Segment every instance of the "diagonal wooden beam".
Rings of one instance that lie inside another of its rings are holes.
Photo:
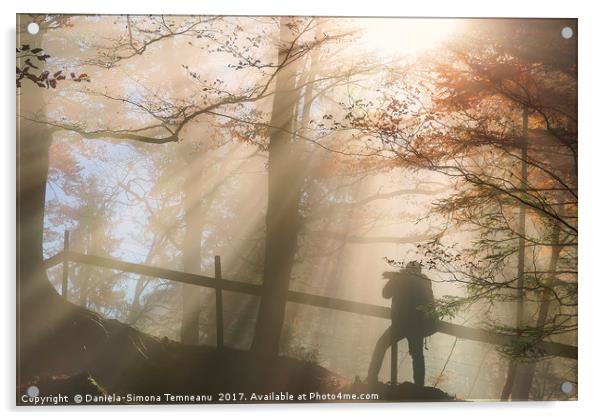
[[[48,269],[63,262],[64,260],[64,253],[65,252],[61,251],[60,252],[48,258],[43,262],[44,268]]]
[[[116,270],[134,273],[152,277],[165,279],[181,283],[216,289],[218,287],[224,290],[260,296],[263,288],[260,285],[223,279],[219,281],[212,277],[194,274],[168,269],[121,261],[105,257],[84,254],[82,253],[71,251],[68,255],[69,260],[74,262],[99,266]]]

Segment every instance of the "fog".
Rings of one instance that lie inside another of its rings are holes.
[[[382,295],[384,271],[395,271],[412,261],[420,261],[437,299],[444,299],[440,317],[453,324],[498,331],[515,328],[517,304],[523,306],[523,325],[536,325],[544,292],[537,286],[547,275],[552,253],[550,239],[558,218],[569,222],[560,228],[563,246],[555,273],[564,283],[551,310],[544,339],[576,346],[576,232],[576,204],[566,192],[576,186],[576,170],[570,167],[570,150],[553,147],[559,156],[552,158],[541,116],[534,112],[528,121],[532,154],[528,163],[528,181],[520,182],[520,152],[515,144],[524,117],[512,94],[491,93],[485,83],[470,85],[478,76],[461,76],[494,61],[500,67],[499,78],[512,80],[514,67],[493,56],[487,42],[504,44],[510,35],[521,41],[529,33],[507,21],[424,19],[301,18],[288,20],[290,40],[285,39],[284,17],[75,16],[41,32],[41,46],[50,56],[45,67],[88,77],[89,81],[60,81],[56,89],[43,89],[38,98],[21,101],[20,115],[52,128],[44,221],[44,252],[46,259],[63,250],[63,233],[70,230],[72,251],[214,277],[214,256],[221,256],[222,279],[262,285],[272,250],[265,239],[283,227],[296,231],[287,290],[387,307],[392,303]],[[216,345],[215,290],[78,263],[70,263],[68,300],[152,335],[182,342],[185,326],[192,329],[193,344]],[[390,320],[287,301],[278,349],[280,354],[311,361],[350,380],[366,377],[373,347]],[[436,333],[425,340],[426,384],[463,399],[499,400],[511,360],[503,346]],[[251,351],[262,297],[224,291],[224,346]],[[549,356],[539,358],[531,395],[539,400],[563,398],[559,386],[564,381],[576,381],[576,360]],[[406,339],[399,343],[399,381],[412,381],[412,362]],[[541,208],[512,201],[518,187],[524,192],[539,187],[536,198]],[[505,54],[516,54],[525,65],[547,66],[545,59],[509,48]],[[557,97],[535,78],[531,82],[539,104]],[[63,269],[59,265],[47,270],[51,282],[60,293]],[[391,369],[388,354],[378,378],[387,383]],[[473,179],[486,176],[499,187],[485,189]],[[567,76],[551,70],[569,90],[573,89]],[[524,273],[515,278],[522,245]],[[570,124],[555,115],[553,122],[570,132]],[[563,192],[550,195],[561,179]],[[528,290],[522,298],[516,298],[517,287]],[[519,212],[527,212],[521,232]],[[449,305],[450,299],[464,300],[460,306]],[[289,218],[289,201],[297,211]],[[561,172],[540,171],[542,165]],[[478,147],[461,142],[480,141]]]

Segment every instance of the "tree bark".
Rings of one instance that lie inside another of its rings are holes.
[[[17,287],[18,311],[28,306],[35,306],[45,297],[59,297],[49,281],[43,266],[43,242],[45,201],[49,164],[49,151],[52,139],[52,132],[44,126],[23,120],[17,116],[17,272]],[[20,115],[45,111],[43,89],[25,79],[22,86],[17,93],[17,114]],[[29,44],[31,48],[41,47],[43,35],[32,36],[25,32],[18,35],[18,44]],[[19,29],[25,28],[26,22],[19,21]],[[39,71],[43,70],[41,61]],[[19,15],[19,19],[23,20],[23,15]]]
[[[286,301],[297,245],[300,224],[298,208],[303,178],[299,170],[301,157],[294,155],[293,138],[291,134],[296,107],[300,99],[299,93],[295,91],[296,79],[296,65],[286,63],[293,38],[293,19],[282,17],[280,21],[280,38],[281,44],[278,56],[278,63],[281,67],[277,76],[270,126],[268,153],[268,198],[266,220],[266,238],[263,281],[263,289],[252,347],[254,354],[265,356],[273,356],[278,354],[280,338],[285,315]]]
[[[51,137],[48,131],[32,125],[21,124],[18,129],[17,172],[17,264],[18,295],[19,301],[22,305],[31,304],[43,296],[47,296],[56,293],[48,280],[43,265],[43,247],[44,215],[46,184],[48,173],[48,157]]]
[[[559,241],[560,227],[558,223],[555,223],[552,234],[551,242],[557,244],[553,246],[548,269],[548,278],[545,286],[547,287],[542,294],[542,301],[539,310],[536,326],[543,338],[543,331],[548,315],[549,309],[552,299],[552,294],[551,290],[554,286],[556,279],[556,272],[562,246]],[[517,369],[518,373],[512,391],[512,400],[526,400],[529,398],[537,361],[531,363],[519,365]]]
[[[526,213],[525,204],[519,203],[518,239],[517,286],[517,301],[516,326],[518,333],[523,328],[524,308],[524,292],[525,270],[525,233]],[[527,186],[527,162],[528,110],[524,106],[522,114],[522,120],[521,165],[520,182],[521,196],[524,196]],[[506,380],[501,397],[501,401],[506,401],[510,398],[516,377],[522,375],[522,370],[518,369],[517,362],[513,357],[510,361]]]
[[[184,213],[185,231],[183,249],[183,268],[185,272],[198,274],[201,266],[201,248],[202,226],[201,211],[202,207],[200,202],[201,198],[198,193],[198,176],[195,161],[196,154],[191,152],[183,157],[187,164],[184,191]],[[199,338],[201,303],[201,293],[198,287],[191,285],[182,285],[182,321],[180,333],[181,342],[185,344],[191,344],[195,345],[199,343]],[[190,152],[187,148],[183,153]]]
[[[37,362],[40,358],[39,351],[40,341],[52,334],[57,325],[56,319],[64,319],[65,302],[51,284],[44,268],[43,243],[45,202],[49,163],[49,153],[52,140],[52,132],[43,126],[24,120],[20,115],[30,115],[37,112],[45,113],[43,90],[29,81],[24,79],[22,87],[17,90],[17,140],[16,233],[16,256],[17,332],[17,378],[20,384],[34,370]],[[42,47],[42,31],[35,37],[22,32],[17,36],[17,47],[27,43],[32,48]],[[23,15],[18,15],[18,30],[23,31],[27,24]],[[24,63],[17,63],[22,68]]]

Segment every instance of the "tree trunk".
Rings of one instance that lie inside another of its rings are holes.
[[[129,312],[126,322],[133,326],[138,322],[143,311],[141,303],[142,294],[148,284],[149,278],[141,275],[137,280],[131,306]],[[168,234],[169,229],[155,235],[145,258],[144,263],[146,265],[150,265],[155,257],[158,250],[162,248]]]
[[[32,125],[19,124],[17,157],[18,161],[17,176],[17,272],[18,285],[17,289],[19,301],[22,305],[32,304],[41,298],[52,294],[56,295],[56,292],[49,282],[43,267],[43,247],[44,215],[46,184],[48,173],[48,156],[51,137],[47,130]]]
[[[199,273],[200,269],[201,255],[202,224],[201,213],[202,208],[198,191],[198,177],[196,171],[195,158],[196,154],[192,153],[184,156],[187,166],[184,190],[184,212],[185,231],[183,249],[183,268],[186,273]],[[199,343],[199,338],[201,303],[201,295],[200,290],[197,286],[189,285],[182,285],[182,321],[180,335],[182,343],[195,345]]]
[[[517,303],[516,326],[518,333],[523,328],[524,308],[525,254],[525,235],[526,211],[524,203],[519,203],[518,242],[518,255],[517,292]],[[522,120],[521,163],[520,186],[523,197],[527,186],[527,146],[528,124],[528,109],[524,107],[522,115]],[[510,362],[505,383],[500,400],[506,401],[510,398],[517,374],[522,374],[522,370],[518,369],[517,362],[513,357]]]
[[[555,223],[552,234],[551,242],[556,245],[553,245],[548,270],[548,278],[546,284],[546,288],[542,294],[542,301],[539,310],[536,326],[542,336],[543,331],[547,318],[552,297],[551,289],[553,289],[556,278],[557,265],[562,247],[559,240],[560,228],[559,224]],[[512,400],[528,400],[536,366],[536,360],[528,364],[518,366],[518,374],[512,390]]]
[[[292,18],[280,18],[280,37],[281,45],[278,56],[278,64],[282,66],[277,76],[270,126],[268,153],[268,198],[266,220],[266,243],[263,280],[263,289],[252,347],[253,353],[264,356],[273,356],[278,354],[280,340],[286,305],[286,299],[296,252],[299,229],[299,216],[298,207],[303,177],[300,173],[299,156],[294,155],[293,138],[291,134],[296,107],[299,102],[299,93],[295,91],[296,79],[296,64],[286,64],[287,58],[293,37]]]
[[[53,334],[53,329],[57,324],[56,319],[64,319],[64,302],[48,279],[43,263],[43,243],[45,202],[49,163],[49,152],[53,133],[44,126],[24,120],[20,115],[29,115],[38,112],[44,115],[45,111],[43,89],[24,79],[22,87],[17,90],[17,163],[16,254],[17,332],[17,378],[20,383],[34,371],[36,363],[40,360],[40,341]],[[17,36],[17,47],[28,43],[31,49],[40,47],[42,43],[42,32],[35,37],[22,32]],[[27,24],[23,15],[18,15],[18,30],[23,31]],[[22,69],[24,63],[18,64]]]
[[[50,283],[43,267],[43,244],[45,197],[49,163],[49,151],[52,139],[52,132],[42,125],[29,122],[17,117],[17,281],[18,311],[28,306],[36,306],[45,297],[54,297],[59,296]],[[17,114],[22,115],[37,112],[45,113],[43,90],[25,79],[17,95]],[[24,32],[19,34],[17,44],[29,44],[31,48],[41,47],[43,34],[32,36]],[[26,22],[19,21],[19,29],[26,28]],[[19,20],[23,19],[24,15],[19,15]],[[41,61],[39,71],[43,70]],[[24,63],[18,63],[22,67]]]

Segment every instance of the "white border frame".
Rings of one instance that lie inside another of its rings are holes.
[[[602,343],[598,318],[602,279],[597,277],[601,233],[598,213],[601,207],[598,159],[602,154],[602,139],[597,138],[601,93],[599,73],[602,67],[599,42],[602,38],[599,8],[595,1],[559,0],[540,1],[506,0],[495,2],[462,0],[446,1],[422,0],[403,3],[383,0],[355,1],[300,0],[296,2],[280,0],[206,0],[130,1],[106,0],[86,3],[72,0],[30,0],[22,3],[3,1],[1,17],[4,31],[2,78],[5,93],[1,103],[4,132],[2,140],[1,221],[0,265],[4,270],[2,281],[4,343],[1,347],[4,374],[0,384],[1,407],[11,417],[16,414],[27,417],[64,418],[72,415],[104,420],[108,416],[131,416],[143,411],[150,418],[162,418],[174,410],[180,416],[202,417],[239,416],[246,419],[327,417],[334,415],[360,419],[375,413],[382,416],[437,417],[448,419],[505,419],[515,415],[563,419],[578,416],[593,417],[598,410],[599,384],[602,377],[598,352]],[[15,365],[15,117],[14,57],[15,39],[15,14],[19,12],[126,14],[152,14],[313,15],[429,17],[566,17],[579,19],[579,107],[581,146],[579,157],[581,197],[580,202],[580,223],[581,227],[579,276],[582,284],[579,296],[580,327],[579,344],[579,401],[559,403],[485,403],[453,404],[438,403],[426,404],[359,404],[204,406],[30,408],[14,407]]]

